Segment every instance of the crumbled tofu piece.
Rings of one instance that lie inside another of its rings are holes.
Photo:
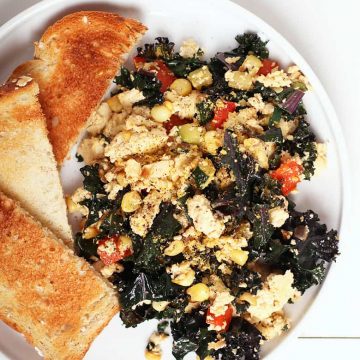
[[[203,138],[203,140],[201,144],[202,148],[207,152],[213,155],[216,155],[217,153],[218,148],[222,146],[223,144],[223,133],[222,131],[218,129],[219,130],[211,130],[206,132]]]
[[[286,73],[282,70],[275,70],[277,71],[273,71],[265,76],[263,75],[259,75],[256,79],[258,82],[263,83],[265,87],[271,87],[276,88],[290,86],[292,82],[291,80]]]
[[[234,64],[240,60],[242,58],[239,56],[229,56],[231,57],[226,57],[225,60],[228,64]]]
[[[111,200],[115,200],[118,192],[122,190],[124,188],[119,183],[115,181],[112,181],[104,185],[104,188],[105,190],[108,194],[108,198]]]
[[[127,178],[129,182],[134,182],[138,181],[141,175],[141,171],[142,171],[140,163],[133,159],[130,159],[126,161],[125,166],[125,170],[126,178]]]
[[[265,142],[260,139],[256,138],[247,138],[249,139],[245,139],[243,145],[245,149],[249,154],[253,156],[260,166],[261,167],[265,169],[268,169],[269,165],[269,161],[268,163],[269,158],[275,149],[275,144],[270,142]]]
[[[124,269],[123,265],[116,263],[112,263],[114,264],[107,265],[101,268],[100,271],[102,275],[106,278],[108,278],[113,275],[113,273],[117,272],[119,273],[123,271]]]
[[[269,219],[271,224],[275,227],[281,227],[289,217],[289,214],[285,208],[280,206],[278,206],[269,210]]]
[[[224,124],[224,129],[229,128],[235,128],[242,125],[245,126],[254,120],[257,124],[257,113],[255,108],[244,108],[246,109],[242,109],[238,112],[233,112],[229,113],[228,118]]]
[[[171,278],[174,283],[181,286],[190,286],[193,282],[195,279],[195,272],[191,267],[191,263],[188,261],[183,261],[182,263],[178,264],[174,264],[169,268],[167,270],[168,273],[170,273]]]
[[[76,203],[79,203],[86,199],[90,199],[92,197],[91,193],[87,190],[86,190],[82,187],[78,187],[80,188],[77,188],[71,197],[72,201]]]
[[[107,144],[105,140],[102,138],[94,137],[92,138],[85,138],[81,143],[78,149],[78,154],[82,156],[86,164],[90,164],[99,159],[103,157],[104,155],[105,148]]]
[[[260,93],[256,93],[252,98],[251,96],[248,100],[248,102],[254,109],[255,107],[256,111],[260,112],[264,109],[265,105],[265,104]]]
[[[290,323],[284,314],[282,310],[274,313],[268,318],[254,325],[257,326],[256,327],[266,339],[266,340],[270,340],[276,337],[281,335],[285,331],[287,331],[290,327]]]
[[[215,342],[214,340],[214,342],[210,342],[208,345],[208,350],[218,350],[225,347],[226,346],[226,342],[224,338],[223,338]]]
[[[213,79],[212,74],[209,69],[208,66],[205,65],[191,72],[190,72],[187,78],[195,89],[200,90],[204,87],[210,86],[213,82]]]
[[[133,88],[135,89],[128,90],[118,94],[118,98],[123,108],[127,109],[131,109],[135,103],[136,103],[144,99],[146,99],[145,98],[142,92],[137,89]]]
[[[229,86],[235,89],[242,90],[249,90],[252,86],[253,82],[253,78],[252,77],[249,73],[240,71],[236,71],[228,70],[225,74],[225,79],[228,83]]]
[[[173,113],[178,115],[181,118],[193,118],[197,110],[196,105],[199,100],[199,94],[197,91],[193,91],[187,96],[180,96],[173,90],[165,92],[165,99],[171,102],[173,109]]]
[[[180,47],[180,52],[179,50],[180,56],[187,58],[191,58],[195,56],[198,52],[200,48],[199,46],[194,39],[188,39],[184,41]]]
[[[130,225],[135,234],[142,236],[145,236],[150,228],[156,216],[160,210],[160,205],[163,199],[163,197],[161,193],[153,189],[143,200],[143,206],[133,214],[130,218]]]
[[[105,126],[103,131],[104,135],[110,138],[112,138],[125,128],[125,121],[129,114],[127,111],[124,110],[118,113],[113,113],[111,117],[107,122]]]
[[[281,129],[282,135],[285,139],[286,138],[294,132],[298,126],[298,121],[297,119],[291,120],[288,121],[282,118],[281,118],[278,124],[276,125]]]
[[[125,158],[131,155],[139,154],[143,154],[150,153],[161,148],[167,143],[168,137],[164,128],[154,128],[149,131],[139,133],[135,133],[131,131],[121,131],[112,141],[105,149],[105,156],[109,157],[111,162],[115,162],[117,160]]]
[[[210,237],[216,238],[220,237],[225,228],[224,220],[218,214],[214,214],[211,208],[210,201],[203,195],[195,195],[194,197],[187,200],[188,212],[193,221],[195,229],[201,232]]]
[[[141,115],[136,114],[132,114],[126,119],[124,128],[125,130],[129,130],[133,132],[145,132],[152,128],[159,127],[159,125],[155,122]]]
[[[276,312],[280,311],[287,302],[295,296],[298,291],[292,287],[294,281],[294,277],[291,271],[287,270],[284,275],[280,275],[270,274],[267,278],[262,289],[257,292],[256,297],[256,305],[250,305],[247,310],[253,321],[261,321],[266,319]]]
[[[287,72],[289,76],[290,79],[294,82],[298,81],[302,83],[306,86],[307,90],[312,90],[312,87],[306,76],[302,73],[297,65],[293,65],[289,67],[288,66]]]
[[[317,157],[314,163],[315,171],[314,175],[319,175],[327,166],[327,145],[324,143],[315,143],[316,148],[317,152]]]
[[[100,104],[100,105],[97,109],[93,111],[89,118],[87,122],[87,131],[92,135],[96,135],[100,133],[103,129],[105,125],[110,118],[112,114],[112,112],[109,106],[106,102],[104,102]]]

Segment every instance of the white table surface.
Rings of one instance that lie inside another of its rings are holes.
[[[341,280],[326,283],[328,298],[320,297],[321,306],[317,306],[317,311],[302,324],[301,337],[289,346],[288,355],[293,360],[306,358],[311,359],[323,358],[328,360],[343,359],[360,359],[360,289],[358,278],[359,274],[360,234],[358,227],[360,192],[358,185],[360,174],[360,46],[359,38],[360,34],[360,0],[233,0],[238,4],[251,11],[266,21],[290,41],[305,58],[319,77],[336,109],[346,140],[350,161],[352,181],[352,218],[347,220],[347,226],[343,229],[341,241],[347,244],[342,250],[342,254],[335,266],[334,275]],[[38,0],[0,0],[0,25],[26,8],[38,2]]]

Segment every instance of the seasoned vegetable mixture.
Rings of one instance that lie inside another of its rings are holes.
[[[195,351],[199,359],[259,359],[260,344],[289,329],[290,323],[283,310],[285,304],[295,302],[306,289],[323,281],[327,264],[339,254],[337,232],[320,223],[317,214],[311,210],[299,212],[291,198],[299,182],[309,179],[326,164],[325,145],[317,142],[306,120],[302,97],[312,87],[296,65],[283,69],[271,58],[264,42],[256,34],[246,33],[236,37],[237,45],[232,51],[218,53],[207,62],[203,57],[203,52],[194,40],[186,40],[177,53],[168,38],[157,38],[155,43],[145,45],[133,59],[134,71],[123,67],[115,80],[117,89],[113,96],[103,102],[89,120],[88,136],[78,148],[78,158],[87,164],[81,170],[84,177],[83,186],[67,199],[69,210],[83,214],[82,231],[76,235],[76,250],[115,285],[118,290],[122,308],[120,316],[126,327],[133,327],[152,318],[169,321],[173,342],[173,356],[181,360],[187,353]],[[166,337],[166,322],[162,322],[151,338],[145,352],[146,359],[161,359],[160,341]]]

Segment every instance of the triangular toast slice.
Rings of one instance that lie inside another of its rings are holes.
[[[69,14],[47,29],[39,41],[35,45],[35,59],[20,65],[14,72],[11,78],[17,78],[21,75],[28,75],[32,77],[38,82],[40,89],[40,102],[47,119],[50,142],[52,143],[56,160],[61,165],[78,138],[79,134],[85,127],[90,114],[96,109],[118,71],[125,57],[145,31],[146,27],[136,20],[125,18],[113,13],[90,11],[85,11]]]
[[[24,210],[14,201],[0,192],[0,319],[16,330],[24,334],[27,340],[39,350],[47,360],[78,360],[82,359],[94,339],[118,311],[119,307],[117,296],[111,285],[105,280],[83,259],[74,255],[73,251],[65,245]]]
[[[71,244],[72,234],[68,223],[65,202],[56,163],[48,136],[45,117],[42,111],[38,98],[39,87],[30,77],[20,77],[12,82],[0,87],[0,189],[8,195],[21,202],[22,206],[34,216],[43,224],[50,229],[66,243]]]

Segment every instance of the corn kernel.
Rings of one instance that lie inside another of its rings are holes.
[[[178,285],[187,287],[190,286],[193,282],[195,278],[195,271],[190,268],[183,273],[175,277],[172,281],[174,283]]]
[[[248,292],[244,292],[238,299],[238,300],[243,301],[245,301],[249,303],[250,305],[255,306],[257,305],[257,301],[256,296],[255,296]]]
[[[190,295],[191,301],[194,302],[200,302],[208,300],[209,296],[210,296],[210,292],[209,287],[202,283],[197,283],[199,284],[196,284],[187,289],[187,294]]]
[[[147,350],[145,352],[145,359],[148,360],[161,360],[161,354],[159,352],[155,352]]]
[[[257,73],[262,66],[262,62],[260,59],[253,55],[248,55],[245,59],[241,67],[245,68],[248,72],[249,74],[253,75],[257,74]]]
[[[178,95],[182,96],[186,96],[190,94],[192,90],[192,85],[190,81],[186,79],[177,79],[171,84],[170,89],[175,91]]]
[[[114,96],[110,98],[106,101],[109,106],[113,112],[120,112],[122,110],[122,106],[117,95]]]
[[[167,101],[164,101],[163,105],[168,108],[172,113],[173,111],[173,105],[171,101],[165,100]]]
[[[194,144],[196,145],[200,144],[201,138],[201,130],[199,127],[192,124],[186,124],[179,127],[179,133],[182,140],[183,141],[190,144]]]
[[[173,240],[175,241],[171,242],[169,246],[164,250],[164,254],[168,256],[175,256],[179,254],[184,250],[185,246],[184,242],[181,240]]]
[[[249,74],[245,72],[237,71],[228,71],[225,75],[225,79],[230,87],[241,90],[249,90],[252,86],[252,76]]]
[[[204,87],[209,86],[213,83],[213,80],[212,75],[207,66],[202,66],[202,67],[193,71],[188,75],[188,79],[191,83],[194,88],[198,90],[200,90]]]
[[[167,301],[157,301],[159,302],[154,301],[152,302],[152,306],[157,312],[161,312],[164,311],[167,306],[170,303]]]
[[[235,249],[231,251],[230,255],[230,259],[237,264],[241,266],[243,266],[246,262],[248,258],[249,253],[250,252],[239,249]]]
[[[128,213],[136,211],[140,206],[142,202],[142,199],[140,195],[137,191],[130,191],[124,195],[121,203],[121,207],[124,212],[128,212]]]
[[[83,231],[83,236],[81,236],[85,239],[90,239],[96,237],[99,233],[100,232],[96,225],[92,225],[88,227]]]
[[[162,104],[163,105],[155,105],[151,110],[151,115],[154,120],[161,123],[165,122],[169,120],[171,115],[172,115],[172,111],[170,111],[168,107]]]

